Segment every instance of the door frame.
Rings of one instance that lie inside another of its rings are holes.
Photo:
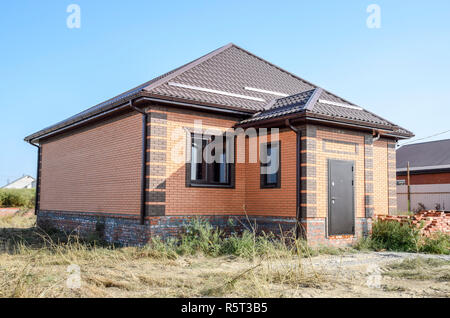
[[[331,161],[338,161],[342,162],[351,163],[353,168],[352,171],[352,182],[353,180],[352,189],[352,223],[353,221],[352,228],[352,233],[342,234],[335,234],[338,235],[355,235],[356,218],[355,207],[355,182],[356,184],[355,175],[355,160],[346,160],[329,158],[327,159],[328,169],[327,181],[328,195],[328,205],[327,209],[328,211],[327,215],[328,221],[326,222],[327,226],[326,233],[327,237],[335,235],[333,234],[330,235],[331,221],[331,184],[330,180],[331,172]]]

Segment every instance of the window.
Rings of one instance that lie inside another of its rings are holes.
[[[232,176],[233,172],[235,166],[228,162],[227,157],[227,144],[225,141],[226,137],[221,137],[222,141],[218,140],[214,148],[210,151],[212,158],[205,158],[204,153],[206,147],[215,140],[216,136],[201,135],[191,133],[191,160],[186,169],[186,185],[192,187],[196,186],[217,187],[233,187]],[[209,154],[209,149],[205,152]]]
[[[280,142],[275,142],[273,143],[261,144],[260,151],[261,173],[260,171],[261,179],[261,188],[280,188],[281,184],[280,176],[281,178],[280,170],[281,166],[280,157]]]

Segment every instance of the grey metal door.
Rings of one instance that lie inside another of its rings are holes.
[[[329,235],[335,235],[354,234],[354,169],[354,163],[351,161],[333,160],[329,160],[328,165],[329,200],[328,217],[328,231]]]

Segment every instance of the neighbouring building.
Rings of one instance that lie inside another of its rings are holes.
[[[450,139],[442,140],[404,145],[397,150],[397,174],[398,196],[398,207],[400,211],[407,211],[407,166],[409,161],[410,169],[410,180],[411,210],[419,210],[423,208],[430,209],[449,210],[450,206]]]
[[[2,187],[2,188],[7,189],[28,189],[35,188],[36,184],[35,180],[33,177],[26,175],[23,176],[9,183]]]
[[[407,176],[407,164],[410,163],[410,184],[414,185],[425,184],[450,184],[450,139],[442,140],[404,145],[397,150],[397,180],[404,180],[399,184],[406,184]]]
[[[251,222],[261,231],[286,232],[291,231],[306,238],[312,244],[322,243],[347,244],[371,231],[371,221],[375,214],[384,215],[396,209],[395,147],[397,140],[412,137],[412,133],[340,97],[272,64],[233,44],[228,44],[198,59],[54,125],[26,137],[26,141],[38,147],[38,168],[37,223],[43,227],[53,227],[86,235],[96,231],[107,241],[128,244],[143,244],[154,236],[170,237],[180,234],[185,223],[195,217],[203,217],[215,225],[238,231]],[[202,158],[202,152],[220,139],[227,141],[218,154],[224,159],[212,163]],[[232,128],[242,128],[246,135],[241,134],[234,139],[223,138],[211,131],[227,132]],[[244,154],[230,140],[245,142]]]

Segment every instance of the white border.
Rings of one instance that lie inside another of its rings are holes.
[[[261,89],[250,87],[244,87],[245,91],[246,90],[257,92],[268,94],[284,97],[288,97],[289,95],[287,94],[274,91],[272,91]]]
[[[246,99],[263,102],[265,102],[265,100],[261,98],[244,95],[223,91],[206,88],[194,86],[178,83],[172,82],[168,82],[168,85],[178,87],[184,88],[201,91],[228,96]]]

